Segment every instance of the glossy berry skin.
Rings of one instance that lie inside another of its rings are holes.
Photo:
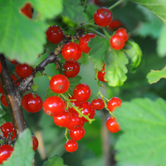
[[[63,48],[62,49],[62,55],[65,60],[70,61],[76,61],[81,58],[82,54],[82,52],[79,45],[78,44],[73,42],[68,42],[70,43],[65,44]]]
[[[115,34],[121,36],[124,40],[126,42],[128,40],[129,36],[125,28],[119,28],[116,32]]]
[[[117,29],[122,26],[121,22],[118,20],[112,20],[112,21],[108,26],[109,28],[115,30],[113,29]]]
[[[48,97],[44,102],[43,105],[43,109],[46,114],[50,116],[57,116],[61,114],[65,111],[65,103],[60,97],[56,96],[50,96],[52,97]]]
[[[78,112],[76,112],[76,110],[71,106],[69,106],[68,110],[70,113],[78,116]],[[72,105],[76,106],[77,107],[81,106],[80,105],[80,103],[79,102],[75,100],[76,101],[70,101]]]
[[[39,142],[38,141],[38,140],[35,136],[31,135],[32,139],[33,150],[35,151],[38,147]]]
[[[2,64],[0,62],[0,74],[2,70]]]
[[[76,61],[71,61],[73,62],[67,61],[65,61],[63,65],[64,70],[65,68],[64,74],[66,77],[71,78],[75,77],[79,72],[80,70],[80,64]]]
[[[26,3],[21,9],[21,13],[27,16],[28,18],[32,19],[33,13],[33,9],[30,3]]]
[[[104,27],[110,24],[112,20],[112,16],[113,18],[112,13],[112,12],[106,8],[104,7],[99,9],[95,12],[94,16],[94,20],[96,24],[102,27]]]
[[[90,97],[91,93],[91,90],[89,86],[85,84],[82,83],[77,85],[76,86],[73,91],[73,97],[79,102],[83,102],[87,101]]]
[[[25,78],[31,75],[33,71],[33,69],[29,66],[26,64],[18,64],[16,67],[16,72],[19,77],[24,78]]]
[[[67,127],[69,130],[73,130],[79,128],[81,125],[82,127],[84,123],[83,122],[82,118],[79,117],[73,114],[71,114],[71,121],[69,125],[67,125]]]
[[[119,98],[115,97],[111,98],[107,104],[107,106],[109,110],[109,111],[113,112],[117,107],[121,106],[122,102]]]
[[[0,164],[4,163],[2,162],[5,161],[11,156],[11,155],[14,149],[12,146],[8,145],[5,144],[5,145],[0,146]]]
[[[6,94],[2,93],[1,98],[1,103],[6,107],[8,107],[8,104],[6,100],[5,95]]]
[[[120,125],[119,124],[114,117],[112,118],[113,117],[109,117],[106,122],[106,126],[108,130],[112,133],[115,133],[119,131],[120,129]]]
[[[95,37],[96,35],[92,33],[88,33],[84,35],[80,38],[79,43],[79,45],[81,49],[83,52],[88,54],[90,50],[89,46],[88,48],[88,43],[90,39]]]
[[[100,110],[104,108],[105,106],[103,100],[100,98],[96,98],[98,99],[93,99],[91,103],[90,104],[92,108],[96,110]]]
[[[54,43],[52,44],[57,44],[61,42],[63,38],[63,33],[61,29],[58,25],[53,25],[49,27],[46,32],[46,36],[49,42]]]
[[[116,50],[120,50],[124,47],[125,43],[125,40],[120,36],[116,34],[114,35],[110,38],[110,44],[112,48]]]
[[[71,119],[72,117],[70,113],[66,111],[64,112],[63,113],[59,115],[54,117],[53,120],[56,125],[62,127],[66,127],[71,123]]]
[[[30,94],[26,94],[22,99],[22,105],[25,110],[29,112],[34,113],[38,112],[42,109],[43,103],[41,97],[36,94],[32,93],[28,93]]]
[[[70,138],[75,141],[77,141],[83,138],[85,134],[85,129],[83,127],[79,127],[79,128],[72,130],[69,131]]]
[[[1,131],[3,132],[3,136],[6,138],[7,138],[9,133],[13,134],[11,136],[12,141],[16,136],[15,129],[12,122],[7,122],[3,124],[0,126]]]
[[[69,152],[73,152],[77,150],[78,149],[78,145],[76,141],[72,140],[68,140],[65,144],[65,146],[64,146],[66,151]]]
[[[98,72],[98,79],[103,82],[109,82],[104,79],[106,78],[104,78],[106,73],[105,68],[105,63],[104,63],[101,71]]]
[[[69,81],[66,76],[65,76],[61,74],[56,74],[58,75],[54,75],[51,79],[49,84],[52,91],[56,93],[65,93],[69,88]]]

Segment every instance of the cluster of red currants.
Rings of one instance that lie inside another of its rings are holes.
[[[16,135],[14,127],[12,123],[11,122],[8,122],[4,123],[4,124],[0,126],[0,128],[3,134],[3,138],[4,136],[7,140],[4,142],[5,144],[0,146],[0,164],[1,164],[8,159],[14,150],[14,149],[11,145],[7,145],[9,139],[10,140],[14,140],[15,137],[16,139]],[[34,152],[38,147],[38,141],[36,137],[32,135],[31,138],[32,136],[32,145]]]

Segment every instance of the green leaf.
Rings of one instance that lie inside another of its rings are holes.
[[[39,70],[35,75],[35,77],[39,77],[43,76],[43,75]]]
[[[125,48],[124,46],[123,50],[128,58],[129,58],[130,62],[130,69],[133,73],[139,65],[141,61],[142,53],[142,52],[138,44],[132,41],[128,41],[125,45]]]
[[[104,38],[102,38],[98,36],[95,36],[97,37],[91,39],[88,44],[88,45],[91,49],[89,53],[89,55],[91,59],[95,69],[101,70],[103,65],[105,54],[106,56],[106,52],[109,46],[109,42]]]
[[[31,87],[34,92],[37,91],[38,87],[38,85],[34,84],[33,83],[32,87]]]
[[[46,90],[46,98],[53,96],[58,96],[58,94],[53,92],[50,88],[49,86]]]
[[[120,165],[135,165],[139,164],[142,166],[160,166],[158,165],[164,166],[166,162],[166,158],[164,157],[166,152],[166,145],[165,141],[166,137],[166,129],[165,131],[166,123],[166,101],[162,99],[159,99],[155,101],[150,100],[146,98],[144,99],[135,99],[130,102],[123,102],[122,106],[115,111],[114,114],[116,116],[117,120],[120,124],[122,132],[124,131],[116,145],[116,149],[118,152],[116,155],[116,159]]]
[[[43,166],[57,166],[55,165],[60,166],[66,166],[68,165],[64,165],[63,160],[60,156],[56,155],[55,155],[51,157],[45,162],[44,162]]]
[[[128,63],[128,60],[124,52],[123,52],[119,50],[120,51],[116,51],[112,49],[111,50],[107,50],[107,53],[105,58],[105,62],[106,66],[105,67],[106,71],[105,80],[108,81],[108,85],[111,86],[116,87],[114,86],[119,86],[123,85],[123,84],[127,78],[126,74],[128,70],[127,69],[125,65]]]
[[[83,6],[80,5],[80,0],[63,0],[63,6],[64,4],[63,8],[64,7],[62,15],[65,17],[67,17],[73,21],[73,22],[78,23],[83,23],[87,22],[86,14],[83,12],[84,10]]]
[[[1,103],[0,104],[0,118],[5,115],[6,112],[3,110]]]
[[[147,76],[148,81],[150,84],[158,82],[161,78],[166,78],[166,66],[161,70],[151,70],[150,74],[149,72]]]
[[[165,12],[162,11],[166,11],[166,1],[164,0],[158,0],[160,1],[152,0],[132,0],[130,1],[136,2],[149,9],[150,10],[161,19],[164,24],[166,24],[166,16]]]
[[[21,133],[18,139],[15,144],[14,150],[11,156],[7,161],[8,162],[3,162],[5,163],[1,166],[28,166],[32,165],[32,164],[34,153],[32,146],[32,142],[31,133],[29,129],[27,129],[22,133]]]
[[[165,47],[166,39],[166,25],[164,26],[163,27],[161,31],[161,33],[158,39],[157,44],[157,50],[159,57],[165,57],[166,55],[166,45]]]

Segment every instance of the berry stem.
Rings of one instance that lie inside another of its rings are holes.
[[[103,34],[95,30],[87,28],[87,30],[92,32],[97,35],[103,38],[108,39],[106,38],[108,37]]]
[[[84,13],[86,10],[86,5],[88,0],[85,0],[84,3],[83,8],[84,6]]]
[[[111,37],[107,31],[106,31],[105,27],[103,27],[103,31],[105,35],[109,38]]]
[[[65,133],[66,134],[64,134],[67,141],[69,140],[68,135],[68,129],[66,127]]]
[[[125,0],[120,0],[118,1],[114,4],[108,8],[110,10],[114,8],[124,1]]]
[[[61,95],[65,101],[68,101],[66,102],[77,111],[75,112],[79,112],[77,113],[82,117],[83,117],[87,120],[88,120],[90,124],[96,119],[91,119],[87,116],[89,115],[84,115],[81,111],[81,109],[80,109],[71,103],[69,98],[67,97],[63,94],[61,94]]]

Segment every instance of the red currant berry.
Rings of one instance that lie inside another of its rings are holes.
[[[79,128],[72,130],[69,131],[70,138],[75,141],[77,141],[83,138],[85,134],[85,131],[83,127],[79,127]]]
[[[2,162],[5,161],[11,156],[11,155],[14,149],[12,146],[8,145],[5,144],[5,145],[0,146],[0,164],[4,163]]]
[[[63,65],[64,70],[65,68],[64,75],[69,78],[75,77],[79,72],[80,70],[80,64],[76,61],[71,61],[73,62],[67,61],[65,61]]]
[[[119,124],[114,117],[112,118],[113,117],[109,117],[106,122],[106,126],[108,130],[112,133],[115,133],[119,131],[120,129],[120,125]]]
[[[58,75],[53,76],[51,79],[49,84],[52,91],[56,93],[65,93],[69,88],[69,81],[66,76],[65,76],[61,74],[56,74]]]
[[[65,150],[68,152],[73,152],[77,150],[78,149],[78,145],[76,141],[72,140],[70,140],[66,142],[65,145]]]
[[[16,72],[19,77],[24,78],[25,78],[31,75],[33,71],[33,69],[29,66],[26,64],[18,64],[16,67]]]
[[[14,83],[14,84],[18,85],[19,87],[20,82],[15,83],[17,80],[18,82],[18,78],[16,76],[12,75],[12,79]]]
[[[111,29],[116,29],[122,26],[121,22],[118,20],[114,20],[107,26]]]
[[[71,121],[69,125],[66,127],[70,130],[73,130],[79,128],[81,126],[83,126],[83,122],[82,118],[79,117],[72,114],[71,115]]]
[[[53,120],[56,125],[62,127],[66,127],[71,123],[71,119],[72,117],[70,113],[66,111],[64,112],[63,113],[59,115],[54,117]]]
[[[68,109],[71,114],[78,115],[78,112],[71,106],[70,105]],[[80,103],[79,102],[75,100],[76,101],[70,101],[72,105],[76,106],[77,107],[81,106],[80,105]]]
[[[22,99],[22,105],[25,110],[29,112],[34,113],[38,112],[42,109],[42,105],[43,103],[41,97],[36,94],[32,93],[28,93],[30,94],[26,94]]]
[[[16,136],[15,129],[12,122],[8,122],[4,123],[4,124],[0,126],[1,131],[3,132],[3,136],[6,138],[7,138],[9,133],[11,133],[11,139],[13,140]]]
[[[38,140],[35,136],[31,135],[32,139],[33,150],[35,151],[38,147],[38,143],[39,145]]]
[[[116,34],[114,35],[110,38],[110,44],[113,49],[118,50],[122,49],[124,47],[125,43],[124,39],[120,36]]]
[[[57,116],[61,114],[65,111],[65,103],[60,97],[54,96],[50,96],[52,97],[48,97],[44,102],[43,105],[43,109],[46,114],[50,116]]]
[[[0,62],[0,74],[2,70],[2,64]]]
[[[126,42],[128,40],[129,36],[125,28],[119,28],[116,32],[115,34],[121,36],[124,40]]]
[[[89,86],[85,84],[82,83],[77,85],[76,86],[73,91],[73,97],[79,102],[83,102],[87,101],[90,97],[91,93],[91,90]]]
[[[98,72],[98,79],[103,82],[109,82],[104,79],[106,78],[104,78],[106,73],[105,68],[105,63],[104,63],[101,71]]]
[[[15,60],[10,60],[8,59],[9,62],[15,65],[17,64],[17,61]]]
[[[53,25],[51,26],[47,29],[46,34],[48,41],[54,44],[57,44],[61,42],[63,38],[63,33],[61,29],[58,25]]]
[[[89,33],[84,35],[80,38],[79,43],[79,45],[81,49],[83,52],[88,54],[90,50],[89,46],[88,48],[88,43],[90,39],[95,37],[96,35],[92,33]]]
[[[94,16],[94,20],[96,24],[102,27],[109,25],[110,22],[111,24],[112,19],[113,15],[112,17],[112,12],[106,8],[105,9],[104,7],[99,9],[95,12]]]
[[[28,18],[32,19],[33,13],[33,9],[30,3],[26,3],[21,9],[21,13],[27,16]]]
[[[77,61],[82,56],[82,52],[79,45],[78,44],[73,42],[68,42],[70,43],[65,44],[63,48],[62,49],[62,55],[65,60],[70,61]]]
[[[0,86],[0,93],[4,93],[1,83]]]
[[[98,99],[93,99],[90,105],[91,105],[92,108],[96,110],[99,110],[103,109],[105,105],[104,104],[103,100],[100,98],[96,98]]]
[[[6,100],[5,95],[6,94],[2,93],[1,98],[1,102],[4,106],[8,107],[8,104]]]
[[[122,102],[119,98],[115,97],[111,98],[107,104],[107,106],[109,110],[109,111],[113,112],[117,107],[121,106]]]
[[[101,0],[94,0],[94,2],[96,5],[103,6],[106,4],[102,2],[99,1]]]

